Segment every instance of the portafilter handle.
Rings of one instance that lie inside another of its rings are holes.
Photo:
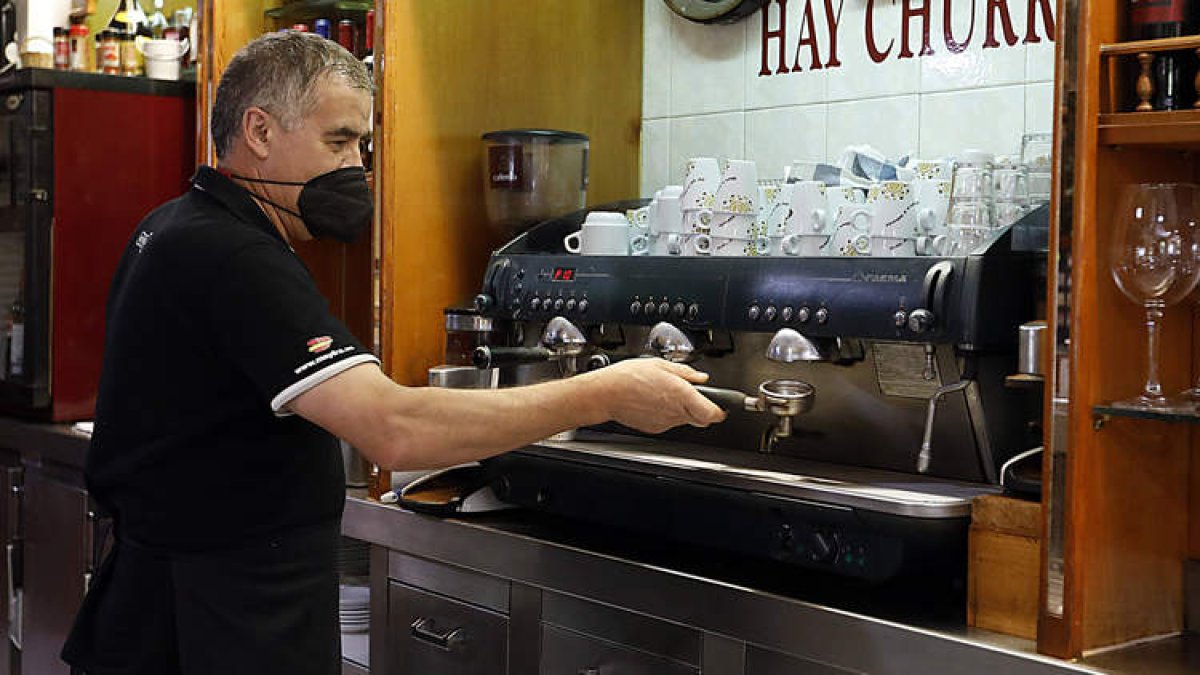
[[[540,363],[551,360],[555,355],[546,347],[501,347],[481,346],[474,349],[472,356],[472,363],[476,368],[485,369],[525,364]]]
[[[755,412],[760,412],[764,410],[761,400],[757,397],[751,397],[740,391],[694,384],[696,391],[711,401],[719,407],[726,411],[741,410]]]

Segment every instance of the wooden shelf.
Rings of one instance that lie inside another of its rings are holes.
[[[1162,412],[1144,409],[1117,407],[1110,405],[1095,405],[1092,410],[1095,426],[1098,430],[1108,418],[1117,417],[1180,423],[1200,424],[1200,410],[1189,412]]]
[[[1154,53],[1168,51],[1174,51],[1190,49],[1200,49],[1200,35],[1180,37],[1102,44],[1099,49],[1101,55],[1106,56],[1133,55],[1140,53]]]
[[[1179,149],[1200,149],[1200,108],[1191,110],[1111,113],[1099,115],[1098,131],[1100,144],[1107,146],[1166,146]]]

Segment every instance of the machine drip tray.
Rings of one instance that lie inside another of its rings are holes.
[[[581,430],[572,441],[543,441],[522,451],[529,454],[709,485],[911,518],[932,519],[959,519],[969,517],[971,501],[977,496],[1000,493],[999,489],[990,485],[967,483],[919,475],[809,461],[783,455],[736,451],[700,445],[671,442],[645,437]]]

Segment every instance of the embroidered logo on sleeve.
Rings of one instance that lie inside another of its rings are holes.
[[[307,348],[310,353],[320,353],[325,351],[331,347],[333,341],[330,336],[319,336],[311,339],[307,341]]]

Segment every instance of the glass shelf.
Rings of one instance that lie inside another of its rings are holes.
[[[1095,428],[1099,430],[1109,418],[1116,417],[1150,420],[1178,423],[1200,423],[1200,412],[1162,412],[1132,408],[1116,407],[1109,405],[1097,405],[1092,407],[1092,414]]]
[[[360,18],[367,11],[375,8],[375,0],[299,0],[295,2],[290,2],[280,7],[266,10],[265,15],[272,19],[286,23],[322,18],[336,19],[345,18]]]

